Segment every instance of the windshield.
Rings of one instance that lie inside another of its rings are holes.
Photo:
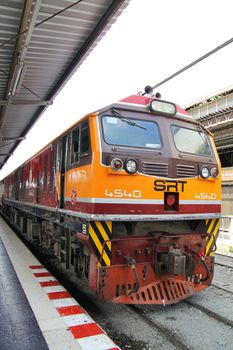
[[[211,156],[211,152],[209,144],[206,136],[203,132],[190,129],[178,126],[177,126],[172,125],[171,128],[175,144],[177,149],[182,152],[194,154],[202,156]]]
[[[104,116],[102,119],[102,123],[105,142],[109,144],[127,146],[131,147],[148,148],[153,148],[157,149],[161,148],[161,141],[158,127],[156,123],[151,121],[134,119],[123,118],[112,116]]]

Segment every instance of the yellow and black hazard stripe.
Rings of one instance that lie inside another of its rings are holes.
[[[111,249],[112,227],[112,222],[100,222],[96,221],[94,222],[90,222],[89,227],[89,235],[90,243],[97,257],[99,262],[99,266],[107,266],[111,265]]]
[[[206,222],[206,231],[208,235],[206,238],[206,255],[212,255],[215,247],[216,241],[219,231],[220,223],[220,219],[207,219]]]

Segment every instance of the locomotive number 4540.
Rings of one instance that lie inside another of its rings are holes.
[[[210,199],[215,200],[217,196],[216,193],[207,193],[201,192],[203,193],[195,193],[195,199],[204,199],[202,200],[206,199]]]
[[[124,189],[116,189],[112,190],[106,189],[105,192],[105,196],[117,198],[122,198],[126,197],[131,198],[141,198],[142,194],[140,190],[134,190],[130,192]]]

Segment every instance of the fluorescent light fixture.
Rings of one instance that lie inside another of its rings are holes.
[[[10,91],[9,90],[9,95],[14,96],[18,91],[22,83],[23,78],[25,73],[26,68],[24,64],[18,64],[15,69],[12,77]]]

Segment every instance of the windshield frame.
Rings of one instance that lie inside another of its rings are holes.
[[[159,125],[155,120],[142,118],[136,118],[131,116],[125,115],[127,116],[122,115],[122,118],[115,115],[108,113],[110,114],[105,114],[101,115],[100,119],[101,125],[101,129],[103,141],[108,145],[110,146],[114,146],[124,148],[137,149],[141,149],[151,151],[156,151],[154,150],[160,151],[163,147],[163,142]],[[148,147],[138,146],[123,144],[111,143],[107,142],[105,135],[104,125],[103,124],[103,120],[105,117],[109,117],[118,119],[123,122],[124,122],[130,126],[131,125],[127,122],[129,121],[135,124],[136,125],[131,124],[132,128],[138,128],[138,122],[143,121],[141,122],[146,122],[155,124],[158,134],[160,143],[160,147]]]
[[[170,126],[171,134],[175,147],[177,151],[183,154],[192,155],[199,157],[212,158],[214,155],[213,149],[208,136],[202,129],[197,130],[197,129],[190,128],[186,126],[175,124],[171,124]],[[175,141],[175,135],[173,134],[172,127],[177,127],[181,129],[186,129],[194,132],[201,133],[203,134],[205,138],[210,151],[210,154],[206,155],[198,153],[190,152],[183,150],[179,149]]]

